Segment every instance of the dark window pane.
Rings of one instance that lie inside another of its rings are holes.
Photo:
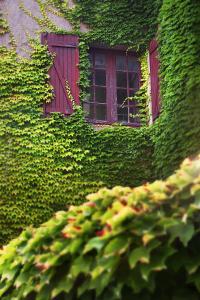
[[[124,122],[128,122],[128,109],[127,107],[123,107],[122,109],[122,107],[118,107],[117,110],[118,117],[118,121]]]
[[[130,114],[135,115],[139,112],[138,111],[136,105],[132,105],[134,106],[130,106],[129,109]],[[131,105],[131,102],[130,103]]]
[[[96,87],[95,90],[95,102],[102,103],[106,103],[106,88],[98,87]]]
[[[129,92],[129,96],[132,97],[134,96],[136,92],[134,90],[130,89]]]
[[[129,119],[130,119],[130,123],[135,123],[139,124],[140,123],[140,119],[138,115],[139,114],[139,110],[136,104],[134,105],[136,106],[131,106],[129,109],[130,114]]]
[[[84,110],[86,113],[86,117],[92,119],[94,119],[94,104],[92,103],[84,102],[83,105]]]
[[[93,83],[93,72],[91,71],[89,75],[89,78],[88,78],[90,82],[90,85],[94,84]]]
[[[90,103],[86,102],[83,102],[83,107],[86,117],[88,117],[90,108]]]
[[[126,89],[127,85],[127,74],[124,72],[117,72],[117,87],[125,87]]]
[[[139,89],[139,78],[137,73],[130,73],[128,74],[129,80],[129,88],[138,89]]]
[[[132,57],[128,57],[128,70],[134,72],[139,72],[139,63],[137,59],[138,58]]]
[[[86,93],[87,93],[84,99],[84,101],[89,102],[94,102],[94,94],[93,89],[95,88],[91,87],[89,87],[86,89]]]
[[[105,86],[106,84],[106,74],[105,70],[95,70],[95,85]]]
[[[96,105],[96,119],[99,120],[105,120],[107,119],[106,106],[107,105]]]
[[[106,61],[105,56],[104,54],[95,54],[95,66],[98,67],[105,68],[106,63],[104,62]]]
[[[94,102],[94,88],[92,87],[90,87],[89,91],[89,95],[87,100],[90,102]]]
[[[89,57],[90,65],[92,68],[93,64],[93,56],[90,52]]]
[[[124,103],[125,104],[127,104],[127,101],[124,100],[127,98],[127,90],[123,89],[118,89],[117,92],[117,104],[120,105]]]
[[[126,67],[127,61],[125,56],[116,56],[116,69],[119,70],[126,70]]]

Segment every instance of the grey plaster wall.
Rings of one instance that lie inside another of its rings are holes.
[[[36,0],[0,0],[0,9],[3,14],[4,18],[6,18],[13,36],[16,42],[17,48],[17,52],[22,56],[28,56],[29,48],[28,37],[30,36],[35,38],[39,38],[40,34],[39,33],[40,27],[34,19],[26,14],[20,7],[20,3],[23,3],[26,9],[32,13],[32,15],[40,18],[42,17],[40,9]],[[52,13],[48,12],[48,16],[54,24],[63,29],[69,31],[73,30],[71,24],[66,20]],[[0,45],[4,45],[9,47],[9,34],[5,34],[4,36],[0,36]],[[88,31],[87,27],[82,24],[80,25],[81,31]],[[69,0],[69,6],[72,7],[74,5],[72,0]]]

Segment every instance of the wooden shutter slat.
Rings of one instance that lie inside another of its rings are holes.
[[[156,40],[155,39],[150,42],[149,51],[150,55],[151,54],[155,51],[157,50],[158,46],[158,44]]]
[[[73,105],[71,101],[68,96],[66,89],[66,82],[68,82],[70,87],[71,93],[73,97],[76,104],[79,105],[79,89],[77,85],[79,78],[79,72],[78,65],[79,57],[78,40],[79,42],[78,36],[74,35],[65,35],[49,33],[44,33],[46,34],[42,34],[41,40],[43,44],[47,44],[49,51],[56,54],[54,59],[53,64],[49,72],[50,78],[50,82],[53,87],[55,96],[53,100],[49,103],[45,104],[45,113],[60,112],[68,115],[73,112]]]
[[[60,81],[61,85],[63,89],[63,91],[65,95],[70,109],[69,113],[72,113],[72,104],[69,98],[68,97],[66,90],[66,83],[62,75],[61,74],[60,69],[61,71],[61,66],[58,61],[57,62],[55,58],[54,63],[54,65],[55,69]],[[51,52],[53,52],[53,50],[50,46],[49,49],[51,49]]]
[[[150,71],[150,78],[151,94],[152,114],[153,121],[159,116],[160,110],[160,95],[159,76],[159,69],[158,50],[158,44],[156,40],[155,39],[150,42],[149,51]]]
[[[56,47],[71,48],[75,48],[78,46],[74,44],[75,45],[70,45],[69,43],[69,45],[62,43],[51,43],[48,45],[52,47]]]

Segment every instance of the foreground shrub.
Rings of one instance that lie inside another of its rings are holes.
[[[116,299],[130,300],[137,299],[181,300],[185,299],[196,300],[200,298],[200,240],[199,236],[200,214],[200,155],[197,160],[186,159],[182,165],[181,169],[165,181],[158,181],[134,189],[117,187],[111,190],[103,189],[96,193],[88,196],[88,202],[77,207],[73,206],[66,212],[62,211],[57,213],[52,219],[37,229],[29,228],[2,250],[0,260],[0,299],[35,299],[39,300],[58,299],[89,299],[107,300]]]

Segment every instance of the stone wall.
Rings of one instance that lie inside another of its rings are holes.
[[[21,2],[27,10],[31,12],[33,16],[41,18],[42,16],[40,9],[36,0],[0,0],[0,10],[3,14],[4,18],[7,19],[10,29],[13,37],[16,42],[17,50],[18,54],[24,56],[28,56],[28,52],[29,46],[28,40],[29,36],[34,37],[32,38],[40,37],[40,27],[33,17],[28,16],[20,7]],[[60,28],[68,31],[72,31],[72,26],[68,21],[63,18],[56,15],[50,12],[46,13],[52,22]],[[6,35],[0,36],[0,45],[4,45],[9,46],[10,37],[9,34],[4,34]],[[81,23],[81,31],[85,31],[88,29]],[[73,2],[69,0],[69,5],[73,7]]]

